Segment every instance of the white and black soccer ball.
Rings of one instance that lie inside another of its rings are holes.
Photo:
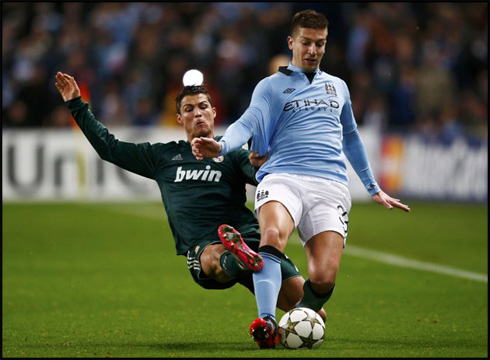
[[[308,348],[309,349],[317,348],[323,343],[325,331],[325,325],[323,319],[316,312],[311,309],[303,307],[295,308],[285,313],[279,322],[278,327],[278,331],[281,343],[285,348],[290,349]]]

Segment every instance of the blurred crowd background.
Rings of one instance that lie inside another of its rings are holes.
[[[239,118],[249,104],[252,92],[258,81],[277,70],[278,65],[287,65],[291,55],[286,42],[292,17],[296,11],[312,8],[325,14],[330,23],[328,41],[321,69],[345,80],[350,89],[356,121],[363,126],[372,126],[387,132],[418,132],[430,139],[449,142],[461,135],[480,140],[488,139],[488,2],[328,2],[320,3],[298,2],[200,2],[55,2],[2,2],[2,128],[71,127],[71,118],[54,85],[54,75],[58,70],[74,76],[81,87],[84,100],[89,101],[97,118],[107,125],[144,126],[175,126],[175,96],[182,86],[182,77],[186,70],[196,68],[202,71],[218,111],[217,124],[226,126]]]

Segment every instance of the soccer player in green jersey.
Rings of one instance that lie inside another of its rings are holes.
[[[183,127],[188,139],[163,143],[131,143],[118,140],[95,117],[86,103],[82,101],[78,85],[71,75],[57,72],[55,85],[83,133],[102,159],[112,163],[124,169],[156,181],[160,189],[162,199],[174,239],[177,254],[187,256],[187,264],[195,282],[206,289],[225,289],[239,283],[254,293],[252,273],[262,268],[262,258],[256,253],[260,240],[258,221],[252,211],[246,207],[246,184],[258,185],[255,176],[257,168],[266,160],[244,149],[238,149],[226,155],[200,161],[192,154],[191,140],[198,137],[222,138],[214,136],[214,122],[216,111],[211,98],[204,86],[185,86],[176,99],[177,120]],[[291,260],[285,254],[281,261],[282,286],[276,306],[285,311],[292,309],[302,298],[304,280]],[[221,240],[234,243],[233,249],[227,251]],[[318,313],[325,319],[326,315],[323,307]]]

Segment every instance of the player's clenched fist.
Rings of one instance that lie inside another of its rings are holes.
[[[206,156],[206,158],[210,157],[212,158],[218,156],[221,149],[221,145],[213,139],[202,137],[192,139],[192,152],[197,160],[203,160]]]

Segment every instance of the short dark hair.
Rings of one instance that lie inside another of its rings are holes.
[[[291,27],[291,36],[293,36],[297,28],[302,27],[300,28],[319,29],[327,29],[329,24],[328,20],[326,18],[323,14],[318,12],[314,10],[302,10],[304,11],[297,12],[294,16],[292,20]]]
[[[202,94],[206,95],[208,100],[213,108],[214,106],[211,96],[210,96],[208,91],[205,86],[201,85],[192,85],[190,86],[185,86],[177,96],[176,99],[176,106],[177,114],[181,115],[180,110],[180,108],[182,100],[185,96],[190,95],[195,95]]]

